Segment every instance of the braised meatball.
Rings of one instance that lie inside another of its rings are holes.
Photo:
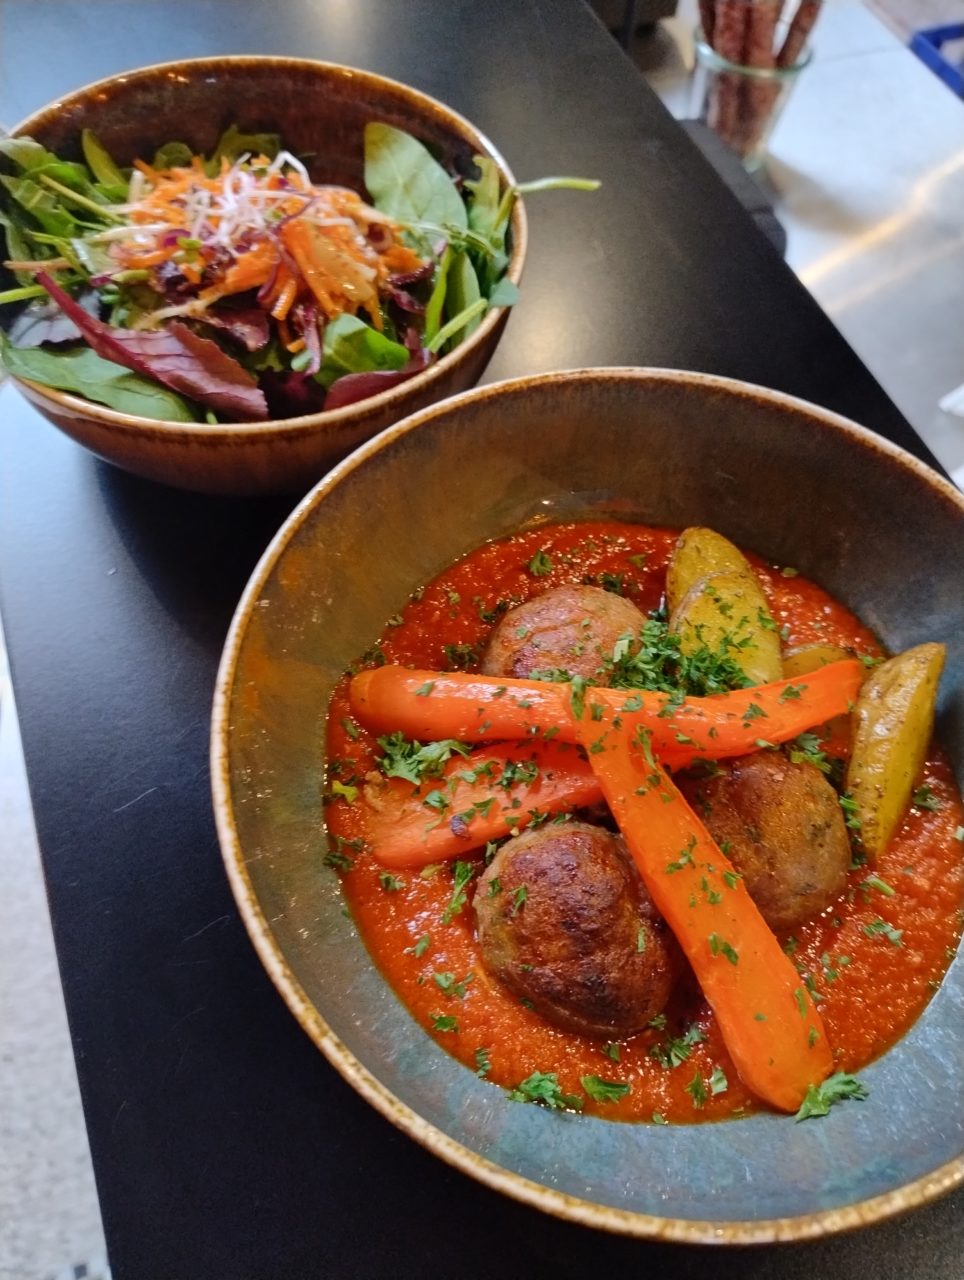
[[[820,771],[807,762],[793,763],[782,753],[765,751],[730,761],[718,775],[700,781],[688,780],[682,786],[719,845],[723,846],[767,922],[776,931],[788,930],[826,909],[844,890],[851,857],[846,827],[836,792]]]
[[[646,619],[640,610],[627,599],[597,587],[574,585],[555,588],[508,611],[492,632],[482,659],[481,672],[490,675],[526,678],[534,671],[558,669],[602,684],[606,683],[603,660],[611,655],[616,642],[627,633],[637,636]]]
[[[664,1007],[677,969],[678,953],[662,921],[658,918],[620,837],[586,822],[545,826],[512,838],[500,850],[481,877],[474,902],[484,963],[509,989],[555,1025],[589,1035],[616,1038],[641,1030]]]

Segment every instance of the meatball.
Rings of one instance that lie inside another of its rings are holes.
[[[820,771],[807,762],[793,763],[782,753],[766,751],[730,761],[714,778],[684,781],[683,788],[719,845],[723,846],[768,924],[776,931],[788,930],[826,909],[844,890],[851,857],[846,827],[836,792]]]
[[[642,612],[627,599],[597,587],[574,585],[555,588],[508,611],[493,630],[482,658],[481,671],[489,675],[526,678],[534,671],[558,669],[605,684],[604,658],[610,657],[617,641],[627,633],[637,636],[645,621]]]
[[[479,937],[485,966],[519,997],[530,1002],[536,1011],[558,1026],[592,1036],[616,1038],[641,1030],[665,1005],[678,967],[678,952],[663,923],[654,910],[620,837],[586,822],[548,825],[519,835],[504,844],[482,876],[474,899]]]

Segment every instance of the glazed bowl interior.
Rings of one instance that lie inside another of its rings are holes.
[[[341,672],[369,646],[417,587],[478,544],[534,524],[604,516],[674,527],[705,523],[773,562],[794,565],[846,604],[894,651],[934,638],[949,646],[938,728],[961,783],[964,746],[964,499],[935,473],[865,430],[801,401],[727,380],[667,371],[588,370],[484,387],[414,416],[355,453],[323,481],[294,513],[263,559],[241,602],[225,651],[216,698],[212,755],[217,823],[229,876],[255,946],[299,1021],[340,1071],[385,1115],[445,1159],[493,1186],[554,1213],[605,1228],[678,1241],[737,1242],[801,1238],[854,1227],[926,1201],[964,1176],[964,1098],[958,1085],[964,1040],[964,975],[958,960],[918,1022],[896,1047],[860,1073],[871,1097],[810,1124],[767,1113],[717,1124],[662,1127],[619,1123],[519,1106],[444,1053],[415,1022],[383,980],[342,908],[337,877],[321,865],[326,846],[321,814],[326,701]]]
[[[515,179],[492,143],[456,112],[415,89],[379,75],[334,64],[294,58],[239,56],[187,60],[140,68],[76,90],[21,121],[12,132],[33,137],[63,159],[82,160],[81,131],[90,128],[121,167],[138,158],[150,160],[160,144],[182,140],[198,153],[211,153],[224,130],[233,124],[243,132],[279,134],[284,148],[303,159],[314,182],[344,185],[364,193],[364,128],[375,119],[417,136],[452,175],[471,176],[476,153],[494,160],[504,189]],[[171,423],[136,417],[27,380],[18,380],[31,402],[58,426],[100,456],[140,475],[199,491],[227,493],[304,492],[335,462],[374,434],[417,409],[475,384],[495,349],[509,312],[494,306],[468,338],[408,381],[351,406],[294,418],[241,424]],[[508,278],[518,285],[527,249],[525,213],[517,200],[510,224]]]

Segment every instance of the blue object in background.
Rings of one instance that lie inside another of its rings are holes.
[[[952,64],[943,56],[941,51],[943,46],[953,41],[964,39],[964,24],[952,24],[922,30],[915,33],[910,43],[910,47],[959,97],[964,97],[964,69],[959,65]]]

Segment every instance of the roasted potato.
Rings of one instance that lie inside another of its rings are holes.
[[[828,664],[855,657],[853,652],[840,646],[823,642],[816,642],[789,649],[783,655],[783,677],[790,679],[809,674]]]
[[[902,653],[872,670],[862,687],[856,704],[853,746],[844,784],[856,804],[863,850],[873,859],[886,848],[906,809],[919,776],[932,732],[938,684],[945,657],[945,646],[937,643],[925,643]]]
[[[701,527],[692,527],[684,530],[676,542],[667,571],[665,591],[670,616],[678,611],[683,599],[696,582],[716,573],[734,572],[752,576],[752,570],[747,560],[737,547],[712,529]]]
[[[723,650],[743,671],[753,685],[781,679],[782,669],[779,635],[771,617],[766,599],[754,575],[729,571],[713,574],[694,583],[681,601],[678,610],[670,616],[671,629],[679,635],[681,652],[690,654],[704,645],[712,651]]]

